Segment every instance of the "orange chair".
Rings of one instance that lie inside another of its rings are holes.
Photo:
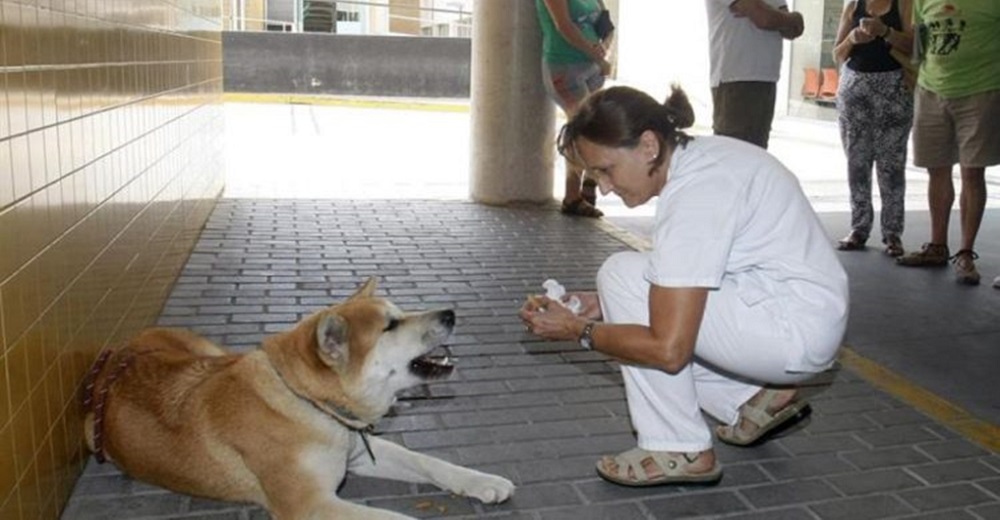
[[[832,101],[836,100],[837,92],[839,84],[839,76],[837,70],[832,68],[824,68],[822,71],[822,82],[819,94],[819,99],[826,101]]]
[[[804,81],[802,89],[802,95],[804,99],[814,99],[818,97],[820,93],[820,74],[818,69],[809,67],[804,68]]]

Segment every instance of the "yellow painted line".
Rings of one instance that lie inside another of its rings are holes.
[[[440,112],[470,112],[469,104],[460,102],[451,103],[445,102],[436,102],[432,100],[418,101],[406,99],[368,98],[315,95],[288,94],[252,93],[223,93],[223,102],[255,103],[270,104],[299,104],[356,108],[372,108],[406,110],[416,110]]]
[[[883,390],[947,426],[957,431],[970,440],[994,452],[1000,452],[1000,427],[989,422],[979,419],[960,407],[915,384],[898,374],[860,355],[848,346],[841,348],[839,359],[842,364],[875,386]]]
[[[652,251],[652,245],[650,241],[620,226],[609,221],[605,218],[591,220],[591,222],[599,228],[612,236],[626,245],[638,251]]]

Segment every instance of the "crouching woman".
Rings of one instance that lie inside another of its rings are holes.
[[[664,105],[638,90],[618,86],[592,94],[560,131],[559,152],[594,175],[602,193],[616,192],[630,208],[657,198],[652,252],[620,252],[607,259],[597,275],[597,293],[569,293],[584,303],[578,316],[542,296],[531,296],[519,312],[529,331],[551,340],[571,340],[620,360],[630,415],[639,446],[627,452],[598,460],[597,471],[604,479],[627,486],[715,482],[721,478],[721,466],[714,455],[712,430],[703,418],[702,410],[721,421],[714,434],[723,442],[744,446],[763,441],[769,433],[802,417],[807,408],[795,385],[832,366],[847,323],[848,280],[823,229],[794,175],[764,149],[724,136],[689,136],[682,131],[693,123],[693,112],[685,93],[677,86]]]

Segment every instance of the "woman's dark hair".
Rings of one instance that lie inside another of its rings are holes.
[[[694,113],[686,93],[677,85],[673,85],[671,94],[663,105],[647,94],[634,88],[619,86],[599,91],[588,96],[576,112],[562,128],[557,139],[558,152],[572,162],[577,160],[575,141],[581,137],[600,145],[617,148],[633,148],[638,145],[641,135],[649,129],[658,137],[661,153],[654,159],[650,173],[660,167],[667,155],[666,150],[685,145],[692,138],[680,130],[690,127],[694,122]]]

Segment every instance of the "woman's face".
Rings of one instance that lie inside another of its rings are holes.
[[[658,140],[652,132],[646,131],[640,138],[640,142],[633,148],[614,148],[598,144],[581,137],[576,140],[575,149],[588,175],[597,181],[602,194],[614,193],[623,199],[626,206],[632,208],[643,204],[659,194],[665,183],[665,166],[658,168],[654,174],[650,175],[650,169],[654,160],[660,152]]]

